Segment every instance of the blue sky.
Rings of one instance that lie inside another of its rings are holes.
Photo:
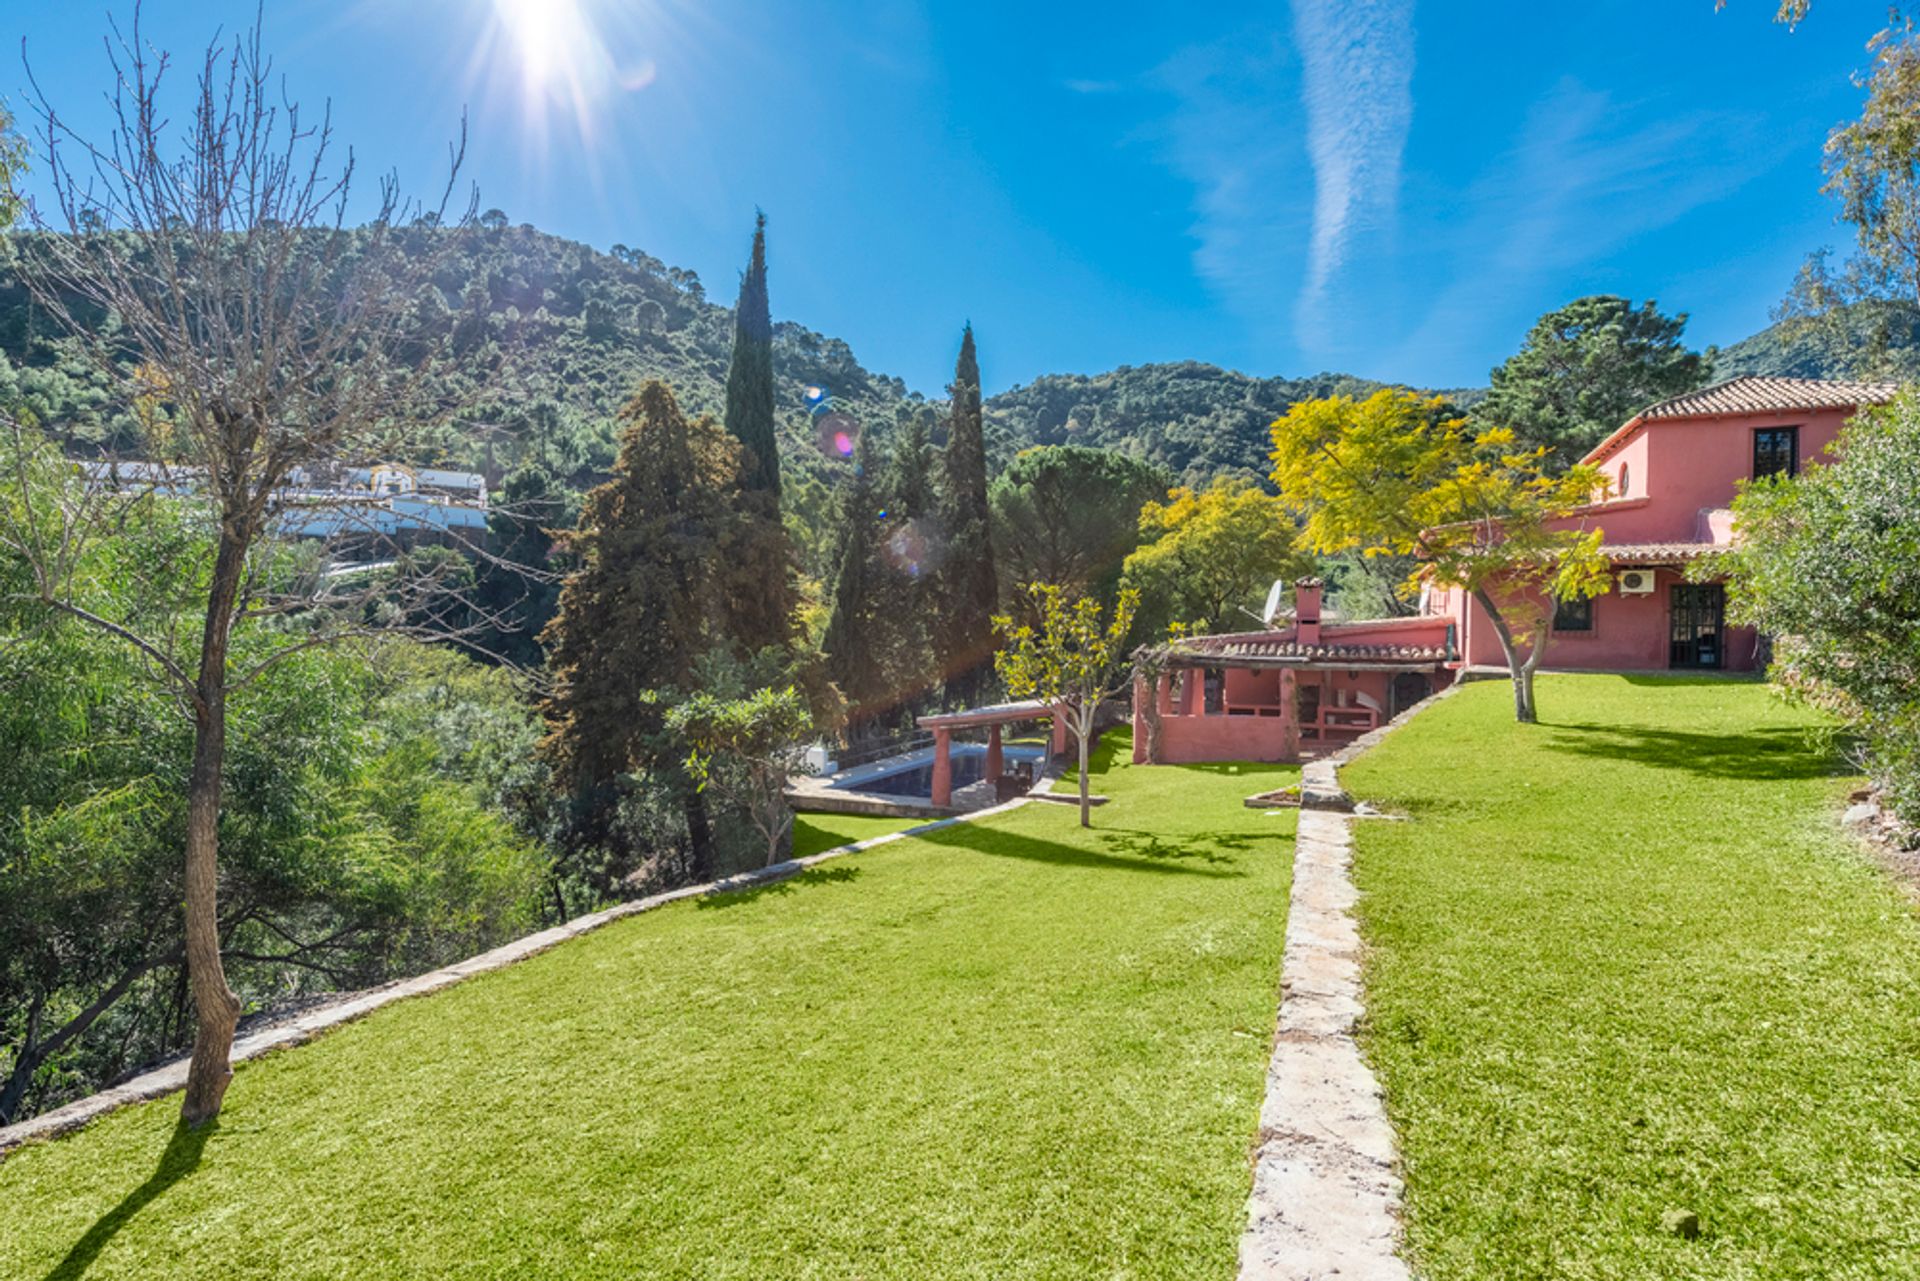
[[[1729,343],[1761,327],[1808,250],[1845,241],[1819,188],[1821,139],[1859,106],[1850,78],[1885,7],[1821,0],[1797,32],[1771,23],[1772,0],[1669,0],[1561,5],[1480,0],[1308,0],[1258,5],[915,3],[896,0],[820,0],[805,5],[691,0],[266,0],[267,41],[296,98],[332,102],[337,131],[369,169],[395,168],[411,191],[432,188],[464,108],[472,126],[468,172],[486,207],[602,248],[624,242],[699,272],[714,297],[731,301],[756,204],[768,212],[774,314],[848,340],[863,363],[937,395],[948,377],[962,321],[975,323],[989,392],[1040,375],[1193,357],[1266,376],[1336,370],[1433,386],[1481,384],[1540,312],[1585,292],[1618,292],[1691,313],[1694,343]],[[0,0],[0,93],[21,106],[20,38],[48,96],[84,128],[100,116],[107,7],[80,0]],[[148,37],[181,54],[248,22],[252,0],[146,0]]]

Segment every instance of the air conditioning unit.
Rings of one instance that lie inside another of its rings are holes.
[[[1655,571],[1651,569],[1635,569],[1619,572],[1619,590],[1624,595],[1651,594],[1655,589]]]

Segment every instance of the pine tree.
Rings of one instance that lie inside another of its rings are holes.
[[[980,375],[971,324],[965,328],[950,395],[949,429],[943,469],[943,508],[948,540],[942,572],[942,636],[948,700],[969,700],[979,697],[992,679],[993,643],[992,617],[998,608],[998,583],[991,543]]]
[[[776,433],[772,349],[772,336],[765,250],[765,214],[757,214],[749,263],[743,275],[735,311],[734,342],[726,385],[725,426],[747,451],[743,474],[746,489],[769,492],[777,503],[781,487]]]
[[[688,421],[665,384],[651,380],[622,411],[621,449],[610,480],[585,496],[578,526],[561,543],[580,563],[561,588],[558,614],[542,636],[555,683],[542,708],[549,730],[540,749],[575,802],[577,842],[622,854],[615,818],[626,774],[645,769],[679,772],[679,754],[664,737],[664,709],[655,692],[689,690],[700,654],[723,645],[732,633],[730,568],[741,533],[740,447],[709,419]],[[712,875],[712,843],[700,793],[682,788],[696,881]]]

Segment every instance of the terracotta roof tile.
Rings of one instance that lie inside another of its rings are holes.
[[[1598,550],[1615,564],[1642,565],[1663,564],[1694,559],[1718,551],[1726,550],[1726,545],[1704,542],[1683,541],[1655,543],[1605,543]]]
[[[1746,375],[1657,403],[1642,411],[1639,417],[1646,420],[1721,414],[1836,409],[1884,403],[1893,399],[1900,389],[1896,383],[1866,382]]]
[[[1176,652],[1193,656],[1229,659],[1261,659],[1307,663],[1421,663],[1450,661],[1454,656],[1447,645],[1373,645],[1326,643],[1305,645],[1287,635],[1249,634],[1193,637],[1173,646]]]

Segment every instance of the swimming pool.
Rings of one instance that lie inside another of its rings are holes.
[[[832,789],[926,799],[932,796],[933,749],[927,748],[916,752],[859,767],[831,779],[828,784]],[[981,744],[953,744],[950,750],[952,786],[956,790],[984,778],[986,747]],[[1035,746],[1008,746],[1003,749],[1003,768],[1010,771],[1020,762],[1030,763],[1037,775],[1046,758],[1046,749]]]

